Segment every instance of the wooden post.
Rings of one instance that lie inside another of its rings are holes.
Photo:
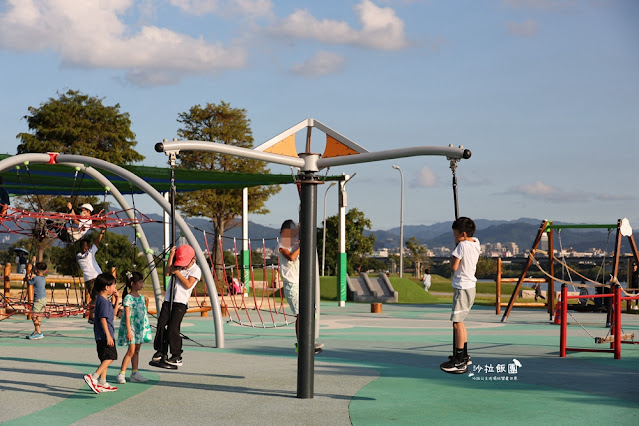
[[[615,241],[614,255],[613,259],[612,274],[613,280],[617,279],[620,260],[621,240],[621,219],[619,219],[617,229]],[[611,285],[615,283],[611,283]]]
[[[4,274],[4,296],[7,298],[11,297],[10,296],[10,283],[11,265],[12,264],[8,263],[6,265],[5,263]],[[7,318],[6,312],[6,308],[0,308],[0,319],[4,319]]]
[[[632,287],[632,257],[629,257],[628,260],[626,267],[626,280],[628,284],[626,286],[627,290],[629,290],[634,287]],[[626,300],[626,313],[630,313],[632,310],[632,300]]]
[[[371,303],[371,313],[382,313],[382,304],[380,303]]]
[[[11,267],[12,267],[11,263],[7,263],[5,264],[4,273],[4,296],[8,298],[10,297],[10,283]]]
[[[497,264],[496,287],[496,315],[500,315],[501,309],[501,289],[502,267],[502,259],[499,257],[497,260]]]
[[[523,269],[519,279],[514,289],[505,311],[504,315],[502,317],[501,322],[505,322],[509,315],[512,309],[515,300],[530,267],[532,263],[532,257],[535,253],[541,241],[542,236],[547,224],[552,223],[544,219],[541,225],[532,247],[531,252],[525,265]]]

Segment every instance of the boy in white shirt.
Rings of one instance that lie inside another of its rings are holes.
[[[463,321],[470,311],[474,302],[476,291],[476,281],[475,272],[481,249],[478,239],[473,237],[476,229],[475,223],[468,217],[459,217],[452,225],[456,246],[452,253],[451,266],[453,273],[452,286],[454,290],[451,319],[453,323],[453,335],[454,355],[449,357],[448,361],[441,364],[440,367],[443,371],[454,374],[464,374],[467,370],[467,366],[472,364],[471,359],[467,352],[467,332]]]

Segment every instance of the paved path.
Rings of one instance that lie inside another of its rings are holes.
[[[315,357],[315,398],[296,399],[296,357],[293,349],[294,333],[292,326],[264,329],[225,324],[226,349],[215,349],[212,319],[191,315],[185,318],[182,331],[194,341],[185,343],[185,364],[176,371],[155,370],[146,364],[153,352],[150,345],[143,345],[141,372],[152,380],[146,384],[126,383],[113,393],[94,395],[85,384],[81,375],[94,371],[97,361],[91,330],[82,318],[47,319],[43,327],[46,338],[37,342],[24,339],[32,324],[23,317],[0,321],[0,421],[9,424],[170,424],[174,423],[312,425],[465,424],[639,424],[639,345],[624,345],[621,361],[602,353],[572,353],[566,358],[558,358],[559,327],[548,323],[546,312],[515,308],[507,324],[502,323],[492,307],[474,307],[467,322],[473,366],[469,374],[449,375],[438,369],[451,351],[450,306],[384,305],[382,314],[370,314],[370,304],[349,304],[344,309],[326,302],[322,305],[321,340],[326,345],[323,353]],[[580,313],[571,318],[569,345],[594,348],[593,339],[574,321],[578,320],[594,335],[605,335],[603,314]],[[639,316],[623,314],[623,331],[639,333]],[[120,361],[109,370],[109,380],[114,383]]]

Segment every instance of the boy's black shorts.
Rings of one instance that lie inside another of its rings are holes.
[[[106,340],[96,340],[97,351],[98,355],[100,361],[109,360],[118,360],[116,346],[108,346]]]
[[[94,287],[95,279],[93,279],[85,282],[85,286],[89,294],[91,299],[91,303],[94,304],[97,296],[97,294],[94,290]]]

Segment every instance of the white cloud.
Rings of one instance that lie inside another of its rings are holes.
[[[430,168],[424,166],[419,172],[417,178],[417,186],[422,187],[435,187],[437,184],[437,178]]]
[[[515,192],[525,195],[538,197],[551,198],[556,197],[559,192],[557,189],[540,181],[536,181],[535,183],[531,184],[523,184],[513,188]]]
[[[219,9],[220,5],[220,0],[170,0],[169,3],[174,6],[186,13],[198,16],[207,14],[215,12]]]
[[[383,50],[396,50],[404,48],[408,45],[404,31],[404,22],[396,15],[394,10],[388,7],[379,7],[369,0],[363,0],[353,8],[361,25],[361,30],[352,29],[349,24],[344,21],[326,19],[319,20],[306,10],[297,10],[287,17],[279,21],[271,27],[270,32],[275,35],[285,37],[303,39],[310,39],[329,44],[344,44]]]
[[[574,0],[502,0],[502,6],[505,7],[519,9],[525,9],[544,10],[549,11],[558,10],[562,11],[571,10],[577,7],[577,2]]]
[[[35,51],[50,50],[56,52],[64,64],[77,67],[92,68],[122,69],[129,73],[130,81],[141,81],[130,76],[148,76],[150,82],[177,81],[182,75],[208,73],[226,69],[240,68],[245,65],[247,53],[243,48],[228,48],[219,43],[212,43],[164,28],[146,25],[137,28],[127,27],[120,17],[135,5],[133,0],[106,0],[99,2],[78,2],[74,0],[9,0],[4,13],[0,14],[0,46],[15,51]]]
[[[237,11],[238,14],[245,16],[255,17],[266,16],[273,16],[273,4],[271,0],[234,0],[232,3],[231,9]]]
[[[345,60],[343,56],[333,53],[325,51],[321,51],[303,63],[299,64],[294,64],[292,68],[292,72],[308,77],[315,77],[332,74],[342,70],[344,68]]]
[[[524,37],[534,37],[537,33],[538,27],[538,23],[534,20],[527,20],[523,22],[506,22],[505,25],[509,34]]]
[[[636,199],[632,196],[612,194],[608,193],[598,193],[579,191],[570,191],[562,190],[547,184],[540,181],[537,181],[532,184],[523,184],[511,188],[509,192],[529,198],[540,199],[556,202],[573,202],[596,201],[626,201]]]
[[[208,14],[237,15],[251,17],[272,16],[273,4],[271,0],[230,0],[226,2],[218,0],[170,0],[170,4],[188,14],[199,16]]]

